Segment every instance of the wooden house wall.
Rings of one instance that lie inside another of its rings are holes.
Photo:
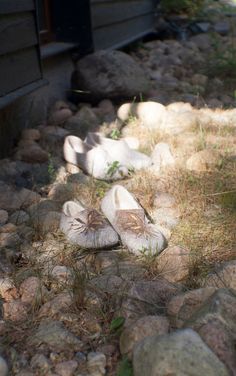
[[[152,31],[154,26],[154,0],[91,0],[91,16],[93,35],[94,46],[95,50],[110,48],[118,48]]]
[[[32,0],[1,0],[0,3],[0,83],[0,98],[5,95],[34,82],[42,78],[39,54],[39,45],[36,22],[35,2]]]

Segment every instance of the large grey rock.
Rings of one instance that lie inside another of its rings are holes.
[[[168,335],[148,337],[134,348],[133,360],[134,376],[141,376],[145,375],[152,376],[163,376],[170,375],[181,376],[185,375],[198,376],[202,375],[213,376],[228,376],[229,374],[225,366],[201,339],[197,333],[190,329],[183,330],[180,330]]]
[[[236,340],[236,295],[234,290],[224,289],[218,289],[192,316],[185,324],[186,327],[191,327],[199,333],[201,337],[208,345],[212,350],[227,366],[231,370],[231,374],[236,375],[235,371],[236,369],[236,350],[234,344]]]
[[[131,98],[142,93],[146,93],[149,89],[149,82],[144,72],[138,64],[128,55],[120,51],[98,51],[83,58],[78,61],[76,68],[72,76],[72,90],[75,90],[75,95],[77,95],[76,90],[81,90],[81,98],[95,100],[119,98]]]

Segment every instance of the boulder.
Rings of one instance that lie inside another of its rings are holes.
[[[170,375],[181,376],[186,375],[197,376],[201,375],[214,376],[228,376],[229,374],[225,366],[201,339],[197,333],[190,329],[185,329],[161,336],[152,336],[145,339],[134,348],[133,362],[134,376],[141,376],[145,375],[152,376],[163,376]]]
[[[131,98],[148,92],[150,85],[145,73],[138,64],[134,61],[132,57],[125,53],[120,51],[107,51],[98,51],[92,54],[86,56],[78,61],[76,66],[76,70],[73,72],[71,81],[72,83],[72,90],[77,98],[81,98],[84,100],[101,101],[101,99],[108,99]]]
[[[127,356],[131,359],[133,349],[136,344],[140,342],[145,338],[149,336],[156,335],[160,335],[167,334],[169,330],[169,323],[167,318],[163,316],[144,316],[135,322],[129,327],[125,328],[120,337],[120,350],[121,354]]]

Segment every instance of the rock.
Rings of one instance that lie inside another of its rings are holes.
[[[103,269],[102,271],[103,275],[115,275],[122,278],[124,281],[127,280],[132,280],[141,279],[145,274],[145,269],[140,265],[131,261],[121,261],[114,265],[109,266]]]
[[[184,330],[180,330],[173,333],[161,336],[156,336],[148,337],[134,348],[133,362],[134,376],[141,376],[145,375],[154,376],[165,376],[171,374],[177,376],[188,375],[197,376],[201,375],[214,376],[229,376],[225,366],[201,339],[197,333],[190,329],[186,329]]]
[[[12,233],[12,232],[10,233],[0,233],[0,249],[1,247],[3,248],[5,247],[14,248],[21,244],[21,240],[18,234],[16,233]]]
[[[70,308],[73,303],[73,294],[68,292],[64,292],[59,294],[54,298],[46,303],[40,308],[39,313],[39,317],[53,317],[57,314],[62,311],[66,311]]]
[[[184,322],[188,320],[202,305],[211,295],[213,295],[216,290],[214,287],[205,287],[207,288],[202,288],[186,292],[179,295],[173,297],[169,302],[167,306],[167,313],[170,319],[172,326],[179,328],[183,327]]]
[[[87,367],[90,375],[97,376],[102,376],[106,374],[106,369],[105,371],[106,363],[106,358],[104,354],[103,353],[95,352],[90,352],[87,357]]]
[[[170,230],[177,226],[177,225],[179,222],[179,214],[177,210],[173,208],[157,208],[159,209],[154,209],[152,212],[152,218],[155,224],[158,224],[165,227]]]
[[[180,102],[174,102],[166,106],[166,109],[169,111],[180,113],[189,112],[193,110],[193,108],[190,103]]]
[[[77,174],[81,173],[81,171],[79,167],[75,165],[68,163],[66,165],[66,171],[70,174]]]
[[[0,375],[3,376],[7,376],[9,371],[8,365],[7,364],[5,360],[1,355],[0,358]]]
[[[30,364],[33,369],[37,369],[37,367],[40,371],[45,373],[46,372],[50,370],[51,366],[49,359],[48,359],[42,354],[35,354],[32,358]]]
[[[28,315],[28,309],[27,305],[20,300],[13,300],[3,304],[3,310],[4,320],[17,321],[23,321],[27,319]]]
[[[30,218],[28,214],[24,211],[22,210],[18,210],[11,214],[11,215],[9,219],[10,222],[18,226],[24,224],[28,222]]]
[[[126,122],[132,118],[137,118],[143,126],[152,129],[163,129],[165,125],[166,117],[166,109],[162,104],[155,102],[149,101],[151,102],[142,102],[137,104],[135,103],[128,103],[124,104],[118,109],[117,113],[118,119],[122,121],[122,122]]]
[[[191,81],[193,85],[205,86],[207,84],[208,78],[207,76],[200,74],[195,74],[191,77]]]
[[[120,337],[120,351],[123,356],[128,356],[131,360],[133,348],[136,344],[140,342],[146,337],[167,334],[169,330],[169,323],[167,318],[163,316],[144,316],[125,329],[122,333]]]
[[[42,344],[46,344],[51,349],[54,351],[63,351],[67,348],[73,349],[75,351],[80,351],[82,347],[82,343],[77,336],[73,334],[63,326],[60,322],[54,321],[47,321],[45,322],[41,322],[40,326],[28,341],[29,346],[34,346],[38,347]]]
[[[192,129],[196,127],[198,123],[198,116],[196,112],[192,111],[178,112],[168,110],[167,112],[165,128],[165,132],[173,135],[185,132]]]
[[[197,331],[203,339],[217,356],[221,359],[233,373],[234,375],[236,362],[236,352],[234,344],[236,339],[236,298],[234,290],[222,289],[218,289],[192,316],[190,319],[185,322],[185,327],[190,327]]]
[[[73,279],[73,274],[71,269],[65,266],[61,265],[57,265],[52,269],[51,273],[50,273],[53,278],[57,280],[57,283],[65,284],[71,282]]]
[[[236,290],[236,260],[226,262],[219,266],[213,273],[209,274],[206,280],[204,285],[207,286],[221,288],[225,287],[230,288]]]
[[[103,269],[114,266],[114,265],[118,264],[120,257],[119,259],[119,254],[115,251],[103,251],[96,254],[94,262],[94,267],[96,271],[96,272],[100,273]]]
[[[29,129],[24,129],[21,134],[21,138],[22,140],[33,141],[38,141],[41,137],[40,131],[37,129],[31,128],[27,128]]]
[[[117,293],[122,287],[123,284],[124,286],[124,281],[119,277],[115,275],[102,275],[91,279],[90,282],[91,286],[93,286],[98,289],[102,291],[114,294],[115,292]]]
[[[151,168],[158,172],[162,169],[167,168],[165,167],[173,166],[175,163],[175,161],[170,149],[169,145],[165,143],[159,143],[157,144],[156,144],[153,151],[151,155],[151,157],[153,165]]]
[[[200,51],[209,51],[213,42],[213,41],[210,35],[205,33],[203,34],[198,34],[190,38],[190,41],[196,44]]]
[[[17,230],[16,224],[15,226],[13,223],[8,223],[6,224],[1,227],[0,228],[0,233],[12,233],[12,234],[16,232]]]
[[[76,69],[72,76],[72,89],[78,89],[85,92],[80,95],[85,100],[90,99],[97,101],[101,101],[101,99],[133,98],[141,93],[145,94],[149,90],[150,84],[144,72],[138,64],[134,61],[132,57],[120,51],[103,50],[105,51],[98,51],[92,54],[86,56],[78,61],[77,64]]]
[[[44,142],[53,146],[64,141],[64,139],[69,133],[68,131],[61,127],[57,126],[46,126],[41,129],[42,134],[42,138]]]
[[[18,293],[16,288],[13,282],[10,278],[6,277],[4,278],[0,278],[0,294],[1,296],[6,302],[11,301],[18,298]]]
[[[69,118],[73,116],[73,115],[72,111],[68,108],[60,108],[62,109],[57,109],[52,111],[49,116],[48,120],[48,124],[52,126],[55,125],[55,126],[59,125],[63,125]]]
[[[182,248],[178,246],[171,246],[166,249],[159,255],[157,260],[158,262],[158,270],[168,281],[173,283],[180,282],[186,279],[189,274],[189,270],[191,262],[191,258],[190,251]]]
[[[230,30],[230,25],[228,21],[222,20],[223,21],[219,21],[215,23],[214,27],[214,31],[224,36],[228,34]]]
[[[32,142],[27,140],[27,143],[24,139],[24,144],[23,142],[19,145],[15,155],[15,159],[30,163],[43,163],[48,161],[48,153],[41,148],[36,142]]]
[[[209,150],[205,149],[194,154],[187,160],[186,166],[188,170],[196,172],[201,172],[212,171],[219,167],[222,160],[222,158],[219,152],[215,150]]]
[[[66,201],[72,200],[74,198],[76,190],[78,188],[77,184],[69,183],[65,184],[59,183],[54,183],[51,187],[48,194],[48,198],[54,200],[63,204]]]
[[[0,210],[0,226],[4,225],[8,220],[8,212],[5,210]]]
[[[29,216],[30,214],[31,224],[40,234],[44,234],[48,232],[52,232],[58,230],[61,214],[56,210],[59,210],[60,205],[61,204],[54,201],[48,200],[44,200],[35,205],[30,206],[28,210]]]
[[[47,296],[48,292],[47,290],[38,277],[33,276],[26,279],[21,283],[20,288],[21,301],[24,303],[31,304],[41,305],[42,301],[44,301],[45,297]]]
[[[14,210],[23,209],[39,201],[41,197],[38,193],[32,191],[24,188],[16,189],[2,182],[0,182],[0,207],[5,210],[9,211]]]
[[[143,316],[150,315],[156,315],[165,313],[166,306],[170,299],[181,291],[181,289],[178,285],[174,285],[163,278],[159,278],[154,281],[143,281],[135,282],[129,290],[123,300],[120,315],[125,317],[126,321],[124,326],[128,326],[132,322]]]
[[[171,195],[167,193],[163,192],[157,192],[154,199],[153,206],[156,208],[170,208],[174,206],[175,204],[175,198]]]
[[[55,369],[56,373],[61,376],[73,376],[78,366],[78,362],[74,360],[71,360],[62,362],[56,364]]]
[[[88,131],[92,132],[96,131],[99,125],[99,120],[91,108],[84,106],[73,116],[68,120],[64,126],[70,133],[76,136],[83,137],[87,136],[86,135]]]

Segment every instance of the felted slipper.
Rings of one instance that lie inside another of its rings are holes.
[[[152,162],[150,158],[146,155],[130,148],[128,144],[125,140],[115,140],[104,137],[101,134],[89,132],[86,137],[85,142],[90,145],[99,146],[110,155],[110,157],[120,162],[120,164],[132,169],[138,170],[150,166]]]
[[[129,174],[128,168],[120,164],[116,159],[111,157],[103,148],[98,145],[90,145],[84,142],[78,137],[69,135],[65,138],[63,150],[65,160],[70,163],[78,166],[85,172],[94,177],[101,180],[115,180],[123,178]]]
[[[114,185],[106,194],[102,200],[101,205],[102,211],[119,235],[123,244],[133,253],[138,254],[147,253],[153,255],[159,254],[167,246],[167,242],[163,234],[155,225],[151,224],[145,215],[144,209],[140,206],[134,197],[122,185]]]
[[[61,216],[60,227],[61,231],[65,234],[67,238],[72,244],[76,244],[84,248],[98,249],[101,248],[110,247],[118,243],[119,239],[117,234],[106,219],[99,212],[94,209],[85,208],[81,203],[72,201],[68,201],[64,203]]]

